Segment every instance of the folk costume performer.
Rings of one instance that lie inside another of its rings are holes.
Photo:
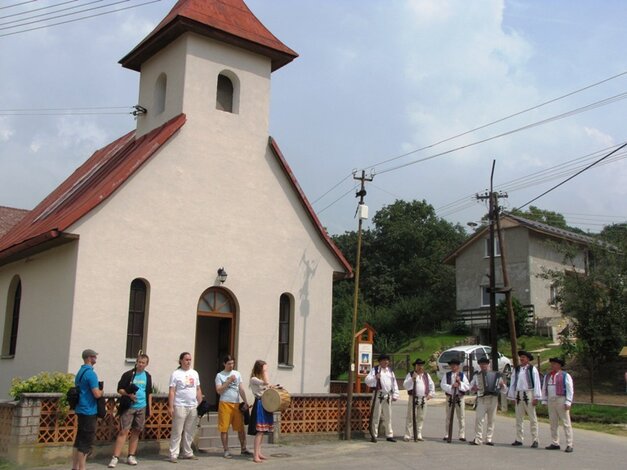
[[[542,399],[541,381],[537,368],[530,363],[533,359],[533,355],[521,349],[518,353],[520,364],[514,371],[508,393],[508,400],[515,401],[516,421],[516,438],[511,446],[522,446],[524,434],[523,428],[525,415],[529,416],[532,441],[531,448],[538,448],[538,421],[536,411],[537,402]]]
[[[435,385],[431,377],[424,369],[425,360],[417,358],[414,363],[414,371],[407,374],[404,383],[404,387],[408,392],[409,397],[406,420],[406,428],[403,440],[407,442],[413,439],[414,433],[414,419],[415,417],[416,435],[416,441],[423,441],[422,433],[422,429],[427,408],[427,402],[435,396]]]
[[[386,440],[390,442],[395,442],[392,426],[392,402],[396,401],[399,397],[399,391],[394,372],[390,367],[390,358],[388,354],[383,354],[378,359],[379,365],[373,368],[365,379],[365,384],[374,389],[372,406],[371,407],[371,423],[370,428],[371,438],[371,442],[377,442],[379,425],[382,419],[386,435]]]
[[[459,441],[465,441],[465,407],[464,396],[470,389],[470,385],[466,376],[460,369],[460,360],[453,358],[448,363],[452,370],[448,372],[442,377],[440,386],[445,393],[447,398],[445,429],[445,436],[442,440],[448,440],[450,421],[453,417],[453,413],[457,415],[459,431]]]
[[[543,383],[543,401],[548,405],[552,443],[545,448],[549,450],[560,450],[559,437],[559,422],[561,421],[563,425],[566,438],[566,446],[565,453],[573,453],[573,434],[570,416],[570,409],[573,401],[574,393],[573,379],[570,374],[562,370],[565,364],[564,360],[560,358],[554,357],[549,359],[551,370],[545,377]]]
[[[475,438],[468,443],[471,445],[480,445],[483,443],[490,446],[494,445],[492,441],[494,430],[494,423],[498,405],[499,393],[507,393],[507,386],[502,377],[501,373],[489,370],[490,360],[485,356],[478,360],[480,371],[474,375],[471,384],[471,391],[477,393],[476,411],[475,418]],[[484,435],[484,424],[487,417],[487,428]]]

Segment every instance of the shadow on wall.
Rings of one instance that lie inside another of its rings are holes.
[[[300,265],[303,266],[304,274],[304,278],[302,287],[299,291],[299,310],[300,314],[303,318],[303,323],[301,361],[301,380],[300,389],[301,393],[305,393],[304,386],[304,381],[307,374],[305,368],[305,359],[307,335],[307,322],[310,312],[309,287],[310,281],[315,275],[318,265],[318,261],[308,260],[305,251],[302,256],[300,261]]]

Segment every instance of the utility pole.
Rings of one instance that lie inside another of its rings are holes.
[[[366,194],[365,183],[373,180],[374,176],[373,173],[367,177],[362,169],[361,176],[357,177],[355,172],[352,179],[360,181],[360,190],[356,193],[356,197],[359,197],[359,201],[356,214],[358,218],[357,244],[356,261],[354,284],[353,311],[350,356],[350,362],[348,374],[347,394],[346,417],[344,436],[346,440],[351,440],[351,421],[353,390],[354,386],[356,369],[355,364],[355,340],[357,320],[360,271],[362,233],[362,224],[363,220],[368,218],[368,208],[364,203],[364,198]]]
[[[498,222],[498,198],[507,197],[505,193],[496,193],[493,189],[493,179],[495,166],[495,162],[493,159],[490,181],[490,188],[489,193],[481,195],[475,195],[478,200],[489,200],[488,218],[489,222],[489,240],[488,245],[489,267],[489,288],[488,288],[490,303],[490,318],[491,356],[492,368],[494,371],[498,371],[498,338],[496,308],[496,295],[497,291],[496,286],[495,261],[495,226]],[[500,233],[499,234],[499,244],[502,254],[502,247]],[[505,273],[505,267],[503,258],[501,258],[503,269]],[[504,289],[497,290],[502,293]]]

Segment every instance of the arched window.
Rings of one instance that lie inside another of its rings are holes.
[[[166,98],[167,78],[166,74],[163,73],[158,76],[155,86],[154,93],[154,102],[155,114],[161,114],[165,109]]]
[[[19,321],[21,303],[22,287],[19,276],[15,276],[10,284],[5,315],[5,325],[2,351],[2,355],[11,357],[15,355],[17,342]]]
[[[278,364],[281,365],[293,365],[293,301],[291,295],[285,293],[280,296],[279,309],[279,337]]]
[[[130,292],[126,352],[126,358],[135,358],[140,350],[145,350],[145,327],[147,323],[146,306],[147,306],[148,292],[147,284],[142,279],[136,279],[131,282]]]
[[[218,75],[217,90],[216,109],[232,113],[234,112],[235,88],[232,79],[223,74]]]

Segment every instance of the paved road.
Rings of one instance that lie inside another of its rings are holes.
[[[175,465],[166,461],[164,456],[139,456],[140,464],[137,469],[173,470],[257,468],[290,469],[315,469],[336,470],[375,467],[390,470],[396,469],[453,468],[453,462],[459,463],[458,468],[466,470],[485,470],[489,469],[510,470],[514,469],[531,470],[592,469],[596,470],[624,468],[627,451],[627,438],[576,429],[574,433],[574,453],[568,455],[562,451],[548,451],[543,448],[551,442],[548,424],[540,423],[540,449],[530,449],[527,442],[524,447],[512,448],[510,444],[514,439],[514,419],[505,417],[497,417],[494,442],[495,447],[477,447],[458,441],[448,444],[442,441],[444,426],[444,407],[440,405],[429,408],[423,431],[424,442],[402,442],[406,406],[406,402],[398,401],[393,410],[395,434],[400,439],[396,444],[383,441],[374,444],[360,438],[349,442],[336,440],[296,440],[279,445],[266,445],[263,450],[270,458],[266,463],[258,465],[247,459],[236,456],[230,460],[223,459],[221,449],[200,456],[198,461],[181,461]],[[474,412],[466,411],[467,437],[474,436]],[[88,468],[94,470],[106,468],[108,460],[89,461]],[[67,465],[46,467],[46,470],[71,468]],[[119,463],[118,469],[129,469],[125,463]],[[524,430],[528,434],[528,423]]]

